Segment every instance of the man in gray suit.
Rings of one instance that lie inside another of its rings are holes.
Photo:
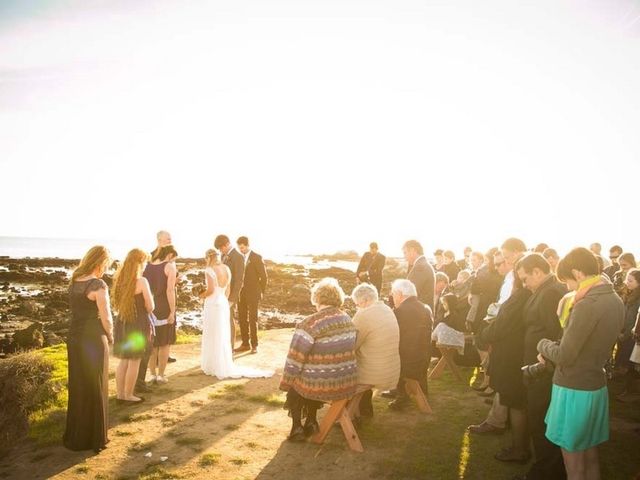
[[[402,246],[403,254],[409,265],[407,277],[416,287],[418,299],[424,304],[429,306],[432,312],[434,311],[435,281],[435,276],[433,268],[424,256],[423,248],[419,242],[415,240],[409,240]]]
[[[230,311],[231,341],[232,351],[235,347],[235,312],[244,280],[245,263],[244,256],[233,247],[228,236],[224,235],[218,235],[214,241],[214,247],[222,252],[222,262],[229,267],[231,273],[230,292],[229,297]]]

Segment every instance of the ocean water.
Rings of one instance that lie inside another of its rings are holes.
[[[136,244],[130,240],[106,239],[39,238],[35,237],[22,237],[0,236],[0,256],[5,256],[13,258],[39,258],[46,257],[66,259],[80,259],[88,249],[95,245],[105,245],[116,259],[122,259],[130,249],[136,246],[150,250],[154,248],[153,242],[148,245]],[[344,261],[329,261],[313,262],[312,257],[304,255],[294,255],[279,253],[261,252],[265,259],[280,263],[303,265],[308,268],[318,268],[339,267],[355,271],[358,262]],[[176,245],[181,257],[200,258],[204,249],[201,245]]]

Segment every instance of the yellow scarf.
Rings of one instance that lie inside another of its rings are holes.
[[[559,320],[562,328],[564,328],[569,317],[572,309],[576,302],[584,297],[593,286],[603,283],[602,277],[598,275],[587,279],[579,283],[577,291],[570,292],[561,299],[559,306]]]

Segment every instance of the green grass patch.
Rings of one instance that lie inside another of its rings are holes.
[[[49,393],[42,396],[39,403],[41,407],[32,412],[29,418],[29,437],[35,440],[41,445],[51,445],[59,442],[64,432],[68,394],[67,386],[68,378],[68,366],[66,344],[61,344],[37,351],[36,354],[52,364],[51,375],[47,383],[51,386]]]
[[[284,398],[278,394],[272,393],[270,394],[263,394],[251,395],[247,397],[247,400],[252,401],[250,402],[258,403],[273,407],[282,407],[285,402]]]
[[[243,458],[234,458],[229,461],[232,463],[238,466],[248,464],[249,462],[247,459]]]
[[[215,465],[219,463],[221,456],[221,454],[217,453],[206,453],[200,457],[198,464],[202,467],[206,467]]]
[[[75,469],[75,473],[80,474],[87,474],[89,471],[90,470],[88,466],[83,466],[80,466]]]
[[[179,328],[176,333],[176,344],[192,344],[201,342],[201,335],[191,334],[186,333]]]
[[[136,441],[127,448],[130,453],[145,452],[149,451],[156,447],[157,443],[153,441],[149,442]]]
[[[155,464],[151,464],[142,472],[138,475],[138,480],[178,480],[182,478],[182,476],[176,473],[168,471],[168,470]]]
[[[245,413],[249,411],[249,408],[237,405],[230,408],[225,411],[225,415],[241,413]]]
[[[227,384],[223,386],[223,390],[227,392],[231,392],[238,393],[242,392],[245,388],[245,385],[240,383],[234,383],[232,384]]]
[[[16,440],[26,433],[41,446],[59,443],[64,430],[67,401],[67,358],[66,345],[62,344],[43,349],[13,356],[5,360],[0,360],[0,404],[2,408],[0,415],[0,449],[15,444]]]
[[[120,421],[124,423],[134,423],[152,419],[153,417],[152,415],[147,413],[142,413],[144,414],[127,414],[120,417]]]

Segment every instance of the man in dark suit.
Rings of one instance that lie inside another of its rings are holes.
[[[418,300],[426,305],[428,305],[433,312],[434,308],[435,282],[434,270],[425,257],[423,248],[419,242],[415,240],[408,240],[403,247],[403,254],[409,265],[407,277],[416,287]]]
[[[427,393],[427,374],[430,358],[430,350],[432,326],[433,322],[431,309],[419,301],[415,285],[411,281],[404,279],[397,279],[392,286],[392,295],[395,307],[394,312],[398,321],[400,337],[399,342],[399,349],[401,364],[400,379],[397,388],[396,399],[389,404],[390,408],[397,409],[403,409],[409,402],[409,398],[404,387],[404,379],[414,379],[419,381],[424,392]]]
[[[537,363],[537,344],[542,338],[559,339],[562,333],[562,328],[558,319],[557,310],[560,299],[567,293],[565,286],[559,282],[551,272],[548,262],[539,253],[532,253],[520,259],[516,265],[515,270],[524,287],[534,292],[524,306],[524,325],[525,329],[523,366]],[[560,448],[549,441],[545,435],[546,428],[545,417],[550,402],[552,386],[552,372],[546,372],[538,377],[527,381],[527,409],[528,425],[536,460],[524,478],[532,480],[540,479],[549,480],[557,480],[567,478]]]
[[[244,280],[242,288],[240,292],[238,308],[240,331],[241,329],[242,345],[234,351],[239,352],[246,351],[250,349],[253,354],[257,353],[258,339],[257,335],[258,323],[258,309],[259,303],[266,289],[268,279],[266,270],[261,256],[250,249],[248,237],[242,236],[237,239],[238,249],[243,256],[245,261]]]
[[[228,236],[224,235],[218,235],[214,241],[214,247],[222,252],[222,262],[229,267],[231,273],[230,292],[229,297],[230,311],[231,341],[232,349],[235,348],[235,342],[236,330],[234,321],[236,306],[238,302],[240,293],[244,279],[244,268],[245,264],[243,255],[232,246]]]
[[[356,275],[359,283],[371,283],[378,291],[380,296],[382,284],[382,274],[387,258],[378,251],[378,245],[375,241],[370,244],[370,251],[365,253],[361,259],[357,268]]]

